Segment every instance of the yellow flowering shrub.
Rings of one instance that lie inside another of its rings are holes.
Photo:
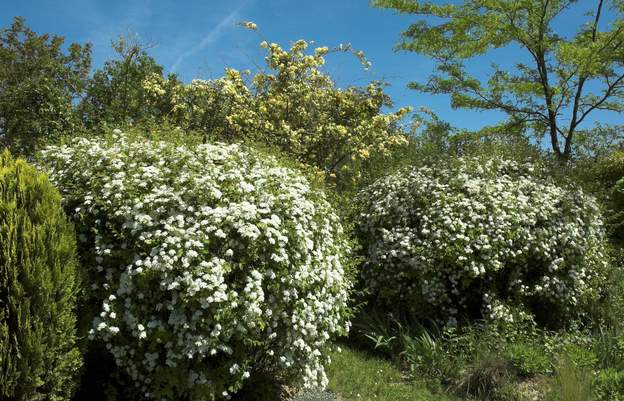
[[[341,46],[337,48],[319,47],[310,52],[308,42],[299,39],[287,51],[274,43],[261,42],[261,46],[268,51],[265,59],[267,68],[254,74],[227,68],[224,77],[214,80],[194,80],[189,84],[181,84],[172,89],[175,95],[168,95],[175,102],[172,118],[186,129],[203,132],[207,136],[233,141],[242,140],[274,146],[303,164],[317,168],[320,175],[342,187],[352,186],[359,179],[361,170],[371,158],[389,154],[393,148],[407,144],[407,138],[399,124],[401,120],[410,110],[406,107],[390,113],[382,113],[382,107],[392,105],[380,82],[372,82],[365,87],[338,88],[329,75],[322,71],[326,55],[331,52],[350,52],[350,46]],[[161,93],[152,80],[144,82],[155,100]],[[367,69],[370,65],[361,52],[353,52]],[[161,88],[168,86],[166,80],[161,78]]]

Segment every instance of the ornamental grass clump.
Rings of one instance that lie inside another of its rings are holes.
[[[191,148],[158,141],[132,140],[117,132],[112,138],[97,140],[77,139],[68,146],[53,146],[43,150],[41,159],[61,193],[76,222],[84,260],[91,271],[93,296],[99,301],[100,310],[93,323],[92,338],[103,340],[118,364],[138,385],[146,398],[203,400],[226,399],[238,391],[250,376],[264,375],[309,386],[326,386],[327,380],[323,366],[329,359],[324,352],[333,337],[348,332],[347,307],[349,284],[345,277],[347,248],[339,221],[322,193],[310,187],[306,179],[269,157],[238,145],[206,144]]]
[[[76,295],[79,289],[79,273],[76,258],[76,244],[74,231],[62,208],[60,195],[45,176],[21,159],[15,160],[6,149],[0,156],[0,400],[12,401],[67,400],[71,398],[82,361],[76,342]]]
[[[603,224],[595,200],[579,190],[562,188],[541,177],[537,167],[503,160],[460,159],[439,168],[426,167],[408,170],[383,178],[359,193],[361,210],[357,230],[363,245],[366,260],[361,269],[362,284],[376,300],[389,306],[402,308],[420,317],[453,324],[462,318],[483,318],[504,322],[520,318],[533,318],[539,323],[550,326],[566,324],[583,313],[583,305],[596,298],[605,267]]]

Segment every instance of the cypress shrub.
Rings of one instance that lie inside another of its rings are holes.
[[[81,366],[82,359],[76,343],[76,325],[75,304],[79,282],[75,240],[73,227],[64,214],[59,193],[49,182],[44,174],[39,173],[22,159],[15,160],[6,149],[0,156],[0,401],[68,400],[75,387],[75,378]]]

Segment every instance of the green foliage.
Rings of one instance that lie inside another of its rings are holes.
[[[63,50],[64,38],[59,36],[38,35],[27,27],[23,18],[16,17],[9,28],[1,29],[0,37],[0,143],[10,147],[16,152],[27,153],[32,151],[38,143],[54,141],[62,134],[71,134],[79,131],[80,123],[71,103],[81,92],[85,84],[90,65],[90,45],[70,44],[66,54]]]
[[[545,2],[540,0],[498,0],[490,1],[468,0],[453,4],[439,4],[414,0],[375,0],[374,5],[417,15],[422,18],[404,32],[397,48],[429,56],[436,59],[438,72],[424,84],[412,82],[411,87],[432,94],[450,94],[453,107],[481,110],[497,110],[507,114],[510,122],[522,125],[537,139],[547,136],[554,154],[568,160],[572,155],[576,135],[580,134],[582,143],[588,144],[588,130],[582,131],[581,127],[587,116],[595,110],[624,111],[624,71],[620,61],[624,51],[620,45],[624,37],[624,7],[621,2],[598,1],[595,14],[588,16],[588,22],[578,27],[576,34],[570,38],[555,31],[553,20],[565,16],[565,11],[575,4],[576,0],[558,0]],[[486,81],[482,82],[465,68],[465,62],[493,50],[516,45],[527,55],[528,61],[517,60],[515,72],[511,72],[495,64]],[[613,15],[606,29],[602,28],[604,15]],[[598,126],[596,135],[604,135]]]
[[[607,369],[598,373],[593,382],[594,392],[594,400],[599,401],[624,401],[624,370],[620,369]]]
[[[0,399],[10,401],[69,400],[75,387],[76,376],[83,360],[76,345],[76,328],[75,301],[79,286],[79,281],[74,230],[63,212],[60,196],[45,177],[21,159],[14,160],[6,149],[0,156],[0,260]]]
[[[606,157],[598,159],[593,167],[594,169],[593,173],[600,181],[604,185],[609,188],[614,186],[624,175],[624,150],[619,150],[611,153]]]
[[[572,363],[577,367],[581,369],[590,369],[594,367],[598,361],[596,354],[592,348],[581,344],[570,344],[563,347],[562,352],[566,357]]]
[[[374,309],[363,312],[353,325],[359,337],[352,336],[351,344],[360,337],[366,339],[366,345],[374,352],[392,361],[414,380],[424,380],[430,388],[440,388],[456,392],[461,396],[495,400],[533,400],[545,396],[550,392],[550,396],[591,390],[591,380],[602,371],[611,371],[605,374],[605,394],[615,390],[619,379],[616,372],[621,370],[624,359],[622,335],[613,332],[593,333],[573,329],[566,331],[552,331],[541,329],[533,322],[482,322],[460,327],[440,330],[434,326],[426,327],[406,316],[399,318],[382,314]],[[597,385],[593,396],[601,393]]]
[[[460,130],[453,127],[427,108],[422,107],[414,118],[411,134],[415,141],[418,155],[417,161],[415,157],[410,158],[413,164],[443,165],[445,159],[461,157],[498,157],[519,162],[526,162],[539,160],[543,158],[543,153],[537,145],[530,143],[521,124],[510,122],[504,122],[494,126],[486,127],[475,132]]]
[[[600,332],[595,338],[592,349],[596,357],[597,366],[601,369],[605,369],[612,368],[624,371],[624,334],[619,334],[611,332]]]
[[[355,325],[359,332],[367,341],[367,345],[373,345],[375,352],[380,353],[394,360],[397,365],[402,367],[413,377],[421,378],[436,387],[440,384],[448,384],[458,373],[457,355],[453,355],[446,342],[449,338],[445,333],[435,328],[428,328],[422,325],[403,318],[397,318],[389,314],[384,315],[380,312],[374,309],[363,311],[362,315]]]
[[[172,118],[183,127],[210,135],[216,134],[221,141],[248,141],[273,146],[298,161],[316,169],[319,177],[341,189],[351,189],[360,180],[371,159],[387,157],[391,151],[407,144],[407,139],[399,123],[408,112],[408,107],[391,113],[383,113],[382,108],[392,105],[380,82],[372,82],[365,87],[338,88],[333,80],[322,69],[327,53],[352,51],[347,45],[336,48],[318,47],[312,52],[307,51],[309,43],[299,39],[286,51],[277,44],[264,42],[260,45],[267,49],[266,68],[251,76],[249,72],[227,69],[224,76],[216,80],[193,80],[189,85],[175,85],[157,74],[152,74],[143,84],[155,103],[167,98],[174,99]]]
[[[194,79],[188,84],[183,84],[170,77],[166,79],[160,74],[154,73],[146,77],[143,82],[143,90],[147,93],[149,105],[171,104],[171,109],[167,119],[188,131],[200,132],[206,142],[209,138],[230,142],[248,137],[252,133],[245,133],[241,136],[236,133],[230,123],[229,116],[241,109],[252,107],[253,98],[239,72],[228,68],[223,77],[213,80]]]
[[[152,101],[150,94],[144,87],[144,81],[154,75],[159,76],[162,80],[163,68],[147,52],[148,46],[142,45],[136,35],[129,35],[125,37],[121,36],[112,44],[117,55],[116,59],[106,61],[103,67],[95,72],[87,85],[85,95],[78,107],[78,111],[88,129],[103,128],[107,125],[117,127],[155,122],[160,123],[172,112],[171,99],[164,96],[157,102]],[[180,84],[174,74],[168,77],[168,84],[174,86]]]
[[[589,324],[596,330],[604,332],[624,333],[624,323],[620,317],[624,314],[624,250],[619,246],[610,245],[608,249],[609,257],[609,263],[612,267],[607,272],[606,279],[599,292],[599,297],[586,305],[589,311]]]
[[[582,185],[585,189],[593,194],[601,201],[609,234],[612,240],[617,244],[624,239],[624,235],[620,226],[622,219],[622,208],[624,204],[624,198],[618,190],[618,182],[624,175],[624,151],[620,150],[615,150],[605,155],[594,158],[582,157],[566,167],[560,166],[556,173],[563,179]]]
[[[531,377],[540,374],[544,374],[551,373],[553,369],[551,357],[547,354],[545,349],[541,344],[533,342],[513,342],[504,348],[504,355],[509,359],[510,363],[520,376],[525,377]]]
[[[433,393],[423,384],[409,379],[399,370],[389,362],[351,348],[343,348],[341,352],[333,352],[332,361],[328,368],[328,374],[330,379],[329,390],[338,395],[340,400],[349,401],[448,401],[455,400],[455,397],[441,393]]]
[[[401,339],[403,349],[402,353],[406,363],[408,363],[413,374],[417,372],[421,374],[424,373],[428,377],[444,377],[447,372],[447,368],[444,364],[448,359],[444,354],[438,341],[426,330],[422,329],[418,335],[402,334]]]
[[[623,174],[616,183],[613,189],[612,198],[612,205],[613,209],[612,213],[609,217],[609,226],[613,239],[620,244],[624,246],[624,175]]]
[[[609,157],[613,152],[622,151],[624,144],[624,125],[620,125],[602,124],[598,123],[591,129],[578,132],[577,143],[575,154],[578,158],[588,158],[595,162]]]
[[[577,366],[574,362],[564,356],[559,361],[556,367],[554,375],[550,380],[550,390],[548,394],[548,400],[557,401],[587,401],[592,399],[592,372],[586,368]]]
[[[511,380],[512,374],[512,368],[509,361],[499,355],[492,353],[486,353],[482,355],[478,353],[474,362],[468,366],[454,386],[454,390],[460,395],[466,397],[470,396],[486,400],[496,399],[500,391]]]

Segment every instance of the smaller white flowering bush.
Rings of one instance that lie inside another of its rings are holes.
[[[82,246],[82,260],[92,272],[92,293],[102,307],[94,321],[91,336],[103,340],[118,364],[138,385],[146,398],[165,400],[179,399],[198,400],[226,399],[239,390],[246,380],[256,373],[295,380],[305,387],[326,386],[327,380],[323,366],[329,360],[324,351],[334,337],[348,332],[348,282],[345,276],[345,256],[348,251],[338,219],[321,192],[312,189],[302,175],[281,166],[273,159],[237,145],[207,144],[191,148],[163,142],[132,140],[117,131],[113,138],[96,140],[79,139],[68,145],[47,147],[41,154],[41,164],[64,196],[64,201],[74,217]]]
[[[455,324],[459,318],[484,318],[504,322],[513,321],[514,317],[532,318],[545,325],[565,324],[573,315],[578,316],[583,304],[596,296],[598,283],[602,280],[605,265],[603,224],[595,200],[578,190],[564,189],[541,177],[535,166],[502,160],[459,159],[441,168],[426,167],[407,170],[385,177],[360,192],[358,196],[361,207],[357,230],[363,245],[366,260],[361,269],[361,277],[364,287],[378,300],[389,306],[402,307],[422,318],[431,318],[443,324]]]

